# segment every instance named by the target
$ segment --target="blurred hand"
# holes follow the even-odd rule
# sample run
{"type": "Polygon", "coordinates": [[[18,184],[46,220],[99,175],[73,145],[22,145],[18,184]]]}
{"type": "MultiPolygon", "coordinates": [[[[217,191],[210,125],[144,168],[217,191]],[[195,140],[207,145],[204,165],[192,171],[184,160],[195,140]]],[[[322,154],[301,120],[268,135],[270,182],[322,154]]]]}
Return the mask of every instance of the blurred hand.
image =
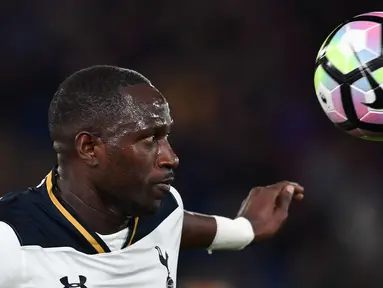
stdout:
{"type": "Polygon", "coordinates": [[[237,216],[242,216],[250,221],[254,230],[255,236],[255,242],[267,239],[275,235],[287,218],[290,204],[293,199],[298,200],[302,200],[304,191],[303,187],[296,183],[284,181],[265,187],[256,187],[251,190],[247,198],[243,201],[237,216]]]}

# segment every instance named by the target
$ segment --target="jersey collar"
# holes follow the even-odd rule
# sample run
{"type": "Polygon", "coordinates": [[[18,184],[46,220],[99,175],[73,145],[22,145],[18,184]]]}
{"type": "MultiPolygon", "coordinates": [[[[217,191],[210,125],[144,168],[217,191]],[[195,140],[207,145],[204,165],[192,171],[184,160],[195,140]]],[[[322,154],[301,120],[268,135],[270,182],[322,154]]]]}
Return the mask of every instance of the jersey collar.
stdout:
{"type": "MultiPolygon", "coordinates": [[[[55,207],[61,215],[65,218],[68,223],[80,233],[93,248],[97,253],[101,253],[110,252],[110,250],[105,242],[95,233],[86,228],[86,225],[80,221],[79,217],[76,217],[76,212],[67,205],[56,196],[55,192],[57,188],[56,182],[56,178],[57,170],[53,169],[46,177],[45,183],[47,192],[50,200],[55,207]]],[[[129,230],[129,234],[125,243],[121,249],[131,245],[137,229],[138,221],[138,217],[135,217],[134,221],[131,221],[130,229],[129,230]]]]}

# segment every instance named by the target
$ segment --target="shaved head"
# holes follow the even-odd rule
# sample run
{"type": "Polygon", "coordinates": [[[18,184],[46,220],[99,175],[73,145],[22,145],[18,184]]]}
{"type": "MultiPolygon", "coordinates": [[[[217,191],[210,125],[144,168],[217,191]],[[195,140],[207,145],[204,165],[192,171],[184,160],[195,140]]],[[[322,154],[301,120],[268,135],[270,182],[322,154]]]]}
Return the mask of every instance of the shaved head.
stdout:
{"type": "MultiPolygon", "coordinates": [[[[139,107],[145,108],[141,103],[140,99],[135,99],[131,94],[122,92],[127,92],[129,87],[144,85],[146,86],[151,85],[150,81],[142,75],[135,71],[127,69],[111,66],[94,66],[76,72],[63,81],[53,98],[49,110],[49,129],[51,137],[53,141],[64,142],[71,141],[77,133],[83,130],[93,133],[105,138],[109,135],[117,133],[118,124],[124,124],[130,121],[136,121],[139,113],[143,109],[135,109],[139,107]]],[[[149,104],[150,99],[143,99],[143,103],[149,104]]],[[[136,93],[135,97],[140,96],[136,93]]]]}

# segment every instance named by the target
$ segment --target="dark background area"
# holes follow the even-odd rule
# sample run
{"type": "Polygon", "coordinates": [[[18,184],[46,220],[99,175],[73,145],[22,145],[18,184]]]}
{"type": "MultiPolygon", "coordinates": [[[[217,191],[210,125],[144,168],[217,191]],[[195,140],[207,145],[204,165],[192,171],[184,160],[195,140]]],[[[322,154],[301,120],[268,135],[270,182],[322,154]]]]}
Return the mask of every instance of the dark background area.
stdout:
{"type": "Polygon", "coordinates": [[[17,191],[38,184],[56,162],[47,129],[47,110],[51,98],[61,81],[76,70],[95,64],[111,64],[137,70],[149,78],[169,100],[176,126],[170,139],[181,160],[175,186],[184,198],[185,209],[233,217],[251,187],[289,179],[304,184],[307,194],[304,203],[292,205],[290,218],[283,230],[275,239],[238,252],[216,252],[210,255],[203,251],[181,251],[179,266],[179,287],[195,288],[258,287],[263,288],[382,287],[382,198],[383,144],[355,139],[336,129],[323,113],[314,93],[313,84],[314,61],[318,50],[327,35],[341,22],[361,13],[379,10],[380,1],[269,1],[265,0],[249,1],[226,0],[162,1],[76,1],[18,0],[2,2],[0,10],[0,93],[1,97],[0,188],[2,192],[17,191]]]}

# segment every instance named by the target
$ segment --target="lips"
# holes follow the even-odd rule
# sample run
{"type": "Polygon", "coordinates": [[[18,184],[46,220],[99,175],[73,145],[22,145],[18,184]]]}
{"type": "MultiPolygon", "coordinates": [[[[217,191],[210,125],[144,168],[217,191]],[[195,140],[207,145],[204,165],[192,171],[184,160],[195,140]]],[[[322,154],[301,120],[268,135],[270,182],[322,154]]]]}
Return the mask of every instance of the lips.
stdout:
{"type": "Polygon", "coordinates": [[[171,185],[169,184],[162,183],[158,183],[154,185],[156,186],[156,187],[161,190],[168,192],[170,189],[171,185]]]}
{"type": "Polygon", "coordinates": [[[164,195],[170,191],[171,186],[172,182],[173,184],[174,178],[173,176],[169,177],[163,178],[162,179],[153,183],[154,190],[158,191],[156,192],[157,196],[162,198],[164,195]]]}
{"type": "Polygon", "coordinates": [[[173,175],[172,177],[168,177],[156,182],[155,181],[155,185],[156,185],[160,187],[169,187],[169,189],[174,180],[174,179],[173,175]]]}

